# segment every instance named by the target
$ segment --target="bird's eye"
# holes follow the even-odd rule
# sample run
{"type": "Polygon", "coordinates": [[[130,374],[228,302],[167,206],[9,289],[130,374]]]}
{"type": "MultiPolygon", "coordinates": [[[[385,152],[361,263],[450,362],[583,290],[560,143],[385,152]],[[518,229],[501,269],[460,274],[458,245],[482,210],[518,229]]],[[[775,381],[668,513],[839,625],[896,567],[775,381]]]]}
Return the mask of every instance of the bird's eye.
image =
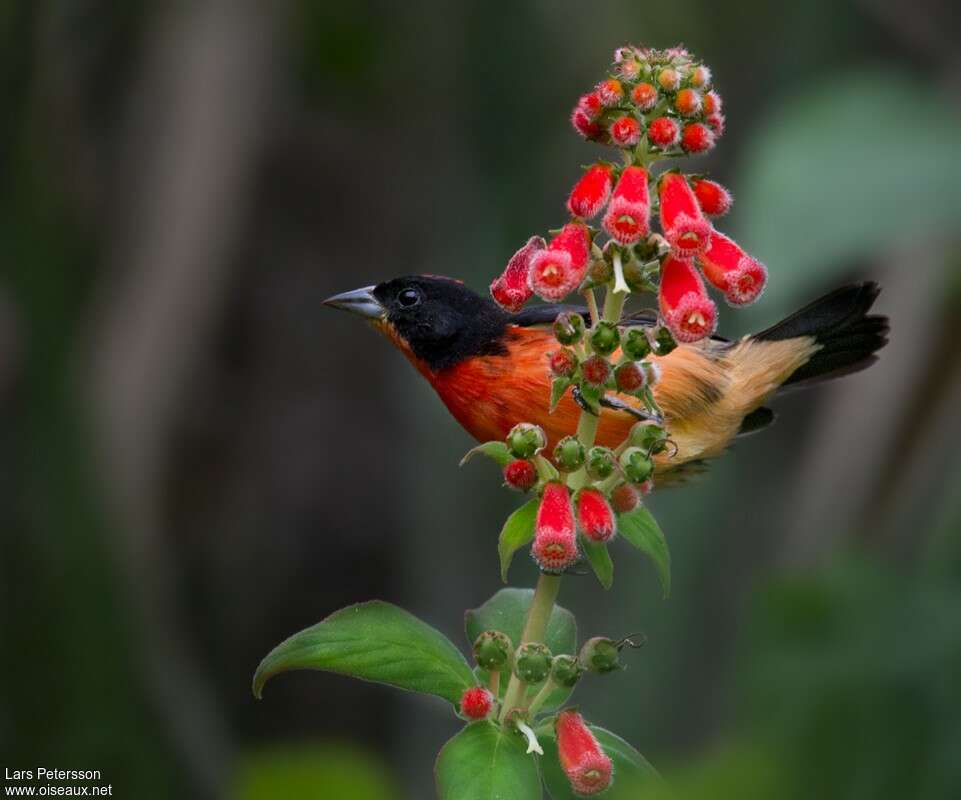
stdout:
{"type": "Polygon", "coordinates": [[[409,288],[401,291],[397,296],[398,302],[403,308],[409,308],[417,305],[421,300],[421,293],[415,289],[409,288]]]}

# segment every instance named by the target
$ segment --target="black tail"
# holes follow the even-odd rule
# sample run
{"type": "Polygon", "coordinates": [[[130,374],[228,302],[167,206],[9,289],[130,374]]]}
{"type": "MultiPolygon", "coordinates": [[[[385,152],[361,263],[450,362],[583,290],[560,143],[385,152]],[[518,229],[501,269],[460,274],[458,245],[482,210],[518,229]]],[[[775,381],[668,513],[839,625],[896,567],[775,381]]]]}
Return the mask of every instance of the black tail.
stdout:
{"type": "Polygon", "coordinates": [[[808,362],[793,373],[783,386],[791,386],[838,377],[865,369],[877,360],[876,352],[886,344],[889,327],[888,317],[868,314],[881,290],[875,282],[863,282],[841,288],[815,301],[768,329],[758,334],[753,338],[764,341],[774,341],[802,337],[812,337],[821,347],[808,362]]]}

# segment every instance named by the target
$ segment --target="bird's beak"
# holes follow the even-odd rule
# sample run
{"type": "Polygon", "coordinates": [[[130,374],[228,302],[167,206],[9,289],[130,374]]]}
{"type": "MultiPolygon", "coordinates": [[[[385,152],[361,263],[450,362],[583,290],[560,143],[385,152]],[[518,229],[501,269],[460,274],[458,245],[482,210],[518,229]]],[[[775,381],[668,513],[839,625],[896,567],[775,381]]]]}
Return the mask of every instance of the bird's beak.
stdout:
{"type": "Polygon", "coordinates": [[[382,320],[386,314],[386,310],[373,294],[374,286],[370,286],[335,295],[323,301],[324,305],[351,312],[370,320],[382,320]]]}

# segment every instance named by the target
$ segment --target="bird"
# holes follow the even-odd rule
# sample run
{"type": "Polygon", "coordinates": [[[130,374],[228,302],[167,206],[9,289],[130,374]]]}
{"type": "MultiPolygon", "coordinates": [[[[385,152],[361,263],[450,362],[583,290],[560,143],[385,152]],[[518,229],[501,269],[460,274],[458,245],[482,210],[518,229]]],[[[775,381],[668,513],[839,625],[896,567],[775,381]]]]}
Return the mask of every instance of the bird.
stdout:
{"type": "MultiPolygon", "coordinates": [[[[558,304],[533,305],[512,314],[457,280],[440,276],[410,275],[336,295],[324,301],[326,306],[360,315],[389,340],[427,380],[456,421],[477,441],[503,440],[514,425],[522,421],[539,425],[547,435],[548,447],[576,431],[582,409],[570,391],[549,411],[551,380],[547,367],[548,355],[559,348],[551,325],[561,311],[577,311],[590,324],[588,309],[558,304]]],[[[878,359],[877,353],[888,341],[889,319],[869,313],[881,290],[875,282],[858,282],[832,291],[763,331],[734,340],[712,337],[690,344],[681,344],[666,354],[649,356],[659,367],[660,377],[653,389],[672,446],[655,456],[654,465],[659,487],[669,478],[684,478],[704,469],[706,461],[723,454],[736,439],[768,427],[776,416],[766,405],[777,393],[864,370],[878,359]]],[[[614,449],[626,439],[638,418],[627,409],[601,408],[595,443],[614,449]]],[[[624,326],[655,326],[658,319],[650,311],[623,316],[624,326]]],[[[621,405],[638,406],[636,398],[620,395],[621,405]]]]}

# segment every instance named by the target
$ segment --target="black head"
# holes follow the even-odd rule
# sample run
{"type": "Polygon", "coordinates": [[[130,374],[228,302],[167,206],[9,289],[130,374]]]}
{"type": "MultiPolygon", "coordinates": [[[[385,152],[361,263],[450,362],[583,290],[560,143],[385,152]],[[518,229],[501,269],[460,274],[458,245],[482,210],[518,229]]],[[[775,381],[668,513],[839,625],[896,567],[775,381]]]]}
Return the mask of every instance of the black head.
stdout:
{"type": "Polygon", "coordinates": [[[502,354],[507,353],[502,341],[510,317],[491,300],[479,295],[463,284],[448,278],[427,276],[407,276],[330,298],[325,303],[334,307],[352,311],[383,325],[389,334],[395,336],[408,346],[412,354],[435,372],[472,356],[502,354]]]}

